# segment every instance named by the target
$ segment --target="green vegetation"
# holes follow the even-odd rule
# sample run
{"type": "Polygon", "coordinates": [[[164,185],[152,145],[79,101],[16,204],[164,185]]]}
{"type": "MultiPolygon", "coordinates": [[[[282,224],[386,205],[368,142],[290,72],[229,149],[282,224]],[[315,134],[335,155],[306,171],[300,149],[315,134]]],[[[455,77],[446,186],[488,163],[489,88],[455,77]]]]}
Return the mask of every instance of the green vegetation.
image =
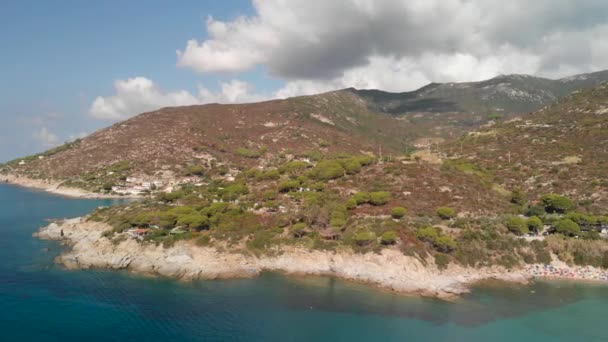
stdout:
{"type": "Polygon", "coordinates": [[[354,194],[352,198],[357,205],[359,205],[367,203],[370,201],[370,197],[369,193],[365,192],[359,192],[355,194],[354,194]]]}
{"type": "Polygon", "coordinates": [[[305,235],[306,231],[306,224],[301,222],[300,222],[293,224],[289,231],[295,238],[299,238],[305,235]]]}
{"type": "Polygon", "coordinates": [[[436,209],[436,213],[440,218],[444,220],[448,220],[452,219],[456,217],[456,211],[453,209],[449,207],[440,207],[436,209]]]}
{"type": "Polygon", "coordinates": [[[391,198],[390,197],[390,193],[385,191],[381,191],[379,192],[373,192],[369,194],[370,198],[369,203],[375,206],[380,206],[385,204],[389,202],[391,198]]]}
{"type": "Polygon", "coordinates": [[[553,194],[544,195],[541,199],[541,203],[542,203],[546,212],[551,213],[565,213],[574,209],[575,206],[572,200],[567,197],[559,195],[553,194]]]}
{"type": "Polygon", "coordinates": [[[443,253],[436,253],[434,259],[435,257],[435,263],[440,270],[443,270],[447,268],[450,262],[450,257],[447,255],[443,253]]]}
{"type": "Polygon", "coordinates": [[[356,205],[369,204],[376,206],[381,206],[387,204],[391,200],[391,196],[389,192],[383,191],[379,191],[377,192],[373,192],[369,193],[365,192],[359,192],[353,195],[350,200],[350,205],[356,203],[356,205]]]}
{"type": "Polygon", "coordinates": [[[439,251],[446,253],[452,251],[457,247],[457,243],[451,236],[443,234],[440,228],[428,227],[417,229],[416,233],[416,237],[421,240],[431,244],[439,251]]]}
{"type": "Polygon", "coordinates": [[[580,233],[581,231],[580,226],[575,222],[570,219],[565,218],[567,219],[562,219],[556,222],[555,224],[555,228],[558,233],[569,236],[574,236],[580,233]]]}
{"type": "Polygon", "coordinates": [[[397,233],[394,231],[387,231],[381,235],[381,243],[384,245],[394,245],[397,241],[397,233]]]}
{"type": "Polygon", "coordinates": [[[241,147],[242,148],[238,148],[235,152],[236,154],[243,157],[255,159],[259,158],[266,153],[267,149],[268,148],[264,147],[258,149],[254,149],[241,147]]]}
{"type": "Polygon", "coordinates": [[[404,217],[405,216],[407,212],[405,208],[401,207],[395,207],[391,209],[391,216],[395,219],[400,219],[404,217]]]}
{"type": "Polygon", "coordinates": [[[543,228],[543,224],[542,220],[538,217],[536,216],[532,216],[527,219],[527,225],[529,230],[534,232],[537,234],[541,232],[543,228]]]}
{"type": "Polygon", "coordinates": [[[529,233],[529,229],[528,224],[526,220],[520,217],[515,216],[511,216],[506,220],[505,224],[506,226],[509,230],[517,235],[522,235],[527,234],[529,233]]]}
{"type": "Polygon", "coordinates": [[[511,202],[518,205],[523,205],[527,202],[526,201],[525,195],[521,189],[517,189],[511,192],[511,202]]]}
{"type": "MultiPolygon", "coordinates": [[[[316,155],[312,153],[319,160],[316,164],[282,157],[265,161],[264,168],[244,168],[234,181],[226,181],[214,177],[235,169],[228,165],[206,167],[191,165],[181,168],[181,174],[196,175],[201,178],[202,186],[184,185],[169,193],[161,193],[142,201],[97,211],[90,219],[109,222],[115,229],[104,235],[116,242],[126,237],[120,233],[132,228],[150,228],[151,232],[142,242],[170,247],[182,240],[190,239],[195,245],[219,248],[234,248],[252,253],[277,253],[276,246],[286,245],[319,250],[335,250],[339,248],[349,248],[358,253],[377,252],[386,247],[423,259],[433,257],[438,268],[445,269],[451,262],[474,267],[497,265],[513,267],[525,262],[548,262],[550,246],[534,241],[529,243],[514,236],[540,232],[545,224],[565,238],[579,236],[582,243],[596,243],[598,226],[603,222],[608,223],[608,217],[588,214],[581,203],[581,211],[574,211],[573,202],[562,196],[545,195],[538,206],[530,205],[523,194],[517,190],[502,198],[505,210],[514,214],[489,218],[469,215],[458,218],[456,210],[448,207],[421,206],[417,199],[409,199],[400,193],[394,182],[403,175],[411,176],[411,172],[433,172],[419,164],[405,173],[404,163],[387,160],[382,164],[374,164],[372,157],[341,154],[316,155]],[[449,228],[432,227],[440,220],[452,220],[449,228]],[[407,204],[411,214],[402,206],[381,207],[391,203],[407,204]],[[514,215],[525,212],[529,218],[514,215]],[[353,189],[364,190],[353,193],[353,189]],[[435,210],[436,216],[429,216],[435,210]]],[[[442,173],[455,183],[477,177],[476,173],[462,172],[469,166],[461,161],[455,173],[452,168],[442,168],[442,173]]],[[[576,256],[566,249],[561,252],[570,260],[599,262],[599,254],[587,255],[577,249],[576,256]]],[[[498,180],[484,181],[484,191],[502,182],[498,180]]],[[[93,173],[81,175],[97,182],[101,175],[93,173]]],[[[436,203],[451,203],[444,198],[430,197],[436,203]]],[[[128,163],[113,165],[116,170],[124,170],[128,163]]],[[[109,188],[114,183],[105,181],[99,188],[109,188]]]]}
{"type": "Polygon", "coordinates": [[[365,246],[370,244],[376,240],[376,236],[375,233],[368,231],[363,231],[355,234],[354,239],[358,246],[365,246]]]}
{"type": "Polygon", "coordinates": [[[311,177],[317,180],[324,181],[330,180],[342,177],[346,171],[343,167],[340,162],[333,160],[325,160],[320,162],[311,170],[310,175],[311,177]]]}

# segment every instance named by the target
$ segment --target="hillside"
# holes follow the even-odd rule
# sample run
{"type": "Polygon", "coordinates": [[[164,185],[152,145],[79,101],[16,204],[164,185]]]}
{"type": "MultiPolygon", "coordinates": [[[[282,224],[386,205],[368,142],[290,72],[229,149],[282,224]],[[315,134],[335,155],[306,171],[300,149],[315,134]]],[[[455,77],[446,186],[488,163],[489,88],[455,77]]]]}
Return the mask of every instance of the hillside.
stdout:
{"type": "MultiPolygon", "coordinates": [[[[292,248],[333,253],[373,254],[389,252],[413,257],[429,267],[444,269],[450,264],[472,268],[500,266],[509,269],[520,269],[527,264],[549,264],[554,257],[566,263],[608,268],[608,217],[606,209],[608,190],[605,167],[608,156],[608,84],[593,89],[580,91],[536,112],[479,129],[458,140],[439,145],[428,152],[396,157],[367,155],[357,152],[324,153],[267,160],[267,165],[240,170],[232,179],[214,177],[214,173],[202,173],[200,184],[186,184],[137,203],[97,210],[87,222],[102,222],[106,227],[102,238],[116,245],[136,238],[142,246],[163,246],[170,250],[182,240],[204,248],[209,247],[238,254],[275,256],[292,248]]],[[[349,119],[342,123],[338,114],[352,110],[350,115],[363,115],[352,106],[335,112],[325,112],[321,120],[339,132],[349,128],[349,119]]],[[[316,99],[315,109],[323,109],[323,104],[335,97],[343,99],[342,93],[332,93],[316,99]]],[[[359,131],[358,140],[366,135],[359,131]]]]}
{"type": "MultiPolygon", "coordinates": [[[[365,90],[347,89],[366,100],[370,110],[390,114],[418,129],[411,134],[417,138],[438,138],[445,139],[456,138],[463,133],[498,118],[507,119],[517,115],[535,111],[575,91],[594,87],[608,80],[608,70],[593,73],[578,75],[555,80],[525,75],[502,75],[485,81],[457,83],[432,83],[415,91],[399,93],[391,93],[378,90],[365,90]]],[[[416,142],[416,138],[410,141],[416,142]]]]}
{"type": "Polygon", "coordinates": [[[348,89],[368,101],[371,107],[383,112],[398,116],[416,113],[441,113],[458,112],[472,113],[477,115],[490,114],[503,114],[507,115],[518,114],[535,111],[576,90],[592,88],[608,80],[608,70],[592,73],[572,76],[555,80],[527,75],[501,75],[488,80],[477,82],[447,83],[432,83],[415,91],[399,93],[392,93],[379,90],[364,90],[348,89]]]}
{"type": "Polygon", "coordinates": [[[312,153],[377,153],[401,150],[399,139],[404,124],[390,117],[368,111],[363,101],[354,94],[339,91],[319,95],[240,105],[223,105],[215,104],[161,109],[157,111],[142,114],[94,133],[84,138],[37,155],[17,159],[3,165],[2,170],[36,179],[44,178],[67,181],[67,185],[98,191],[105,184],[115,184],[129,176],[153,175],[162,172],[164,178],[175,179],[187,176],[191,167],[201,167],[223,173],[227,170],[269,165],[278,161],[312,153]]]}
{"type": "Polygon", "coordinates": [[[520,111],[540,106],[561,96],[578,87],[588,87],[608,76],[608,71],[571,77],[556,81],[521,75],[501,76],[487,81],[471,83],[432,84],[414,92],[395,94],[372,90],[362,91],[350,89],[309,96],[241,105],[225,105],[215,104],[168,108],[142,114],[99,131],[82,139],[33,156],[22,158],[0,165],[4,173],[18,174],[35,179],[48,179],[64,182],[63,186],[75,187],[97,192],[106,192],[118,185],[124,188],[127,178],[137,178],[139,183],[157,181],[164,184],[174,183],[203,174],[231,177],[251,167],[269,167],[293,159],[335,155],[341,153],[370,155],[376,157],[398,156],[427,148],[430,142],[434,144],[458,140],[463,134],[484,125],[499,108],[504,114],[513,116],[520,111]],[[492,110],[482,108],[491,106],[492,110]]]}
{"type": "Polygon", "coordinates": [[[608,157],[608,84],[571,94],[538,111],[488,124],[456,139],[415,151],[406,151],[407,141],[420,126],[396,116],[370,110],[368,101],[350,91],[337,91],[318,95],[243,105],[211,105],[171,108],[143,114],[100,131],[88,137],[44,153],[8,163],[0,167],[8,182],[14,174],[35,178],[51,178],[62,181],[61,186],[81,188],[104,195],[144,194],[143,200],[97,210],[85,220],[102,223],[104,231],[99,240],[114,245],[134,243],[170,249],[184,241],[193,246],[246,255],[276,255],[286,248],[355,254],[394,253],[416,258],[422,264],[444,269],[450,264],[473,269],[484,267],[522,268],[525,264],[550,263],[553,254],[566,263],[608,268],[608,214],[608,184],[605,168],[608,157]]]}
{"type": "Polygon", "coordinates": [[[447,153],[459,157],[460,162],[474,166],[488,177],[510,189],[520,188],[532,199],[540,194],[553,193],[566,194],[576,199],[591,211],[602,211],[608,204],[608,181],[606,169],[608,165],[608,85],[604,84],[599,87],[574,93],[536,112],[472,132],[458,142],[446,144],[441,148],[447,153]]]}

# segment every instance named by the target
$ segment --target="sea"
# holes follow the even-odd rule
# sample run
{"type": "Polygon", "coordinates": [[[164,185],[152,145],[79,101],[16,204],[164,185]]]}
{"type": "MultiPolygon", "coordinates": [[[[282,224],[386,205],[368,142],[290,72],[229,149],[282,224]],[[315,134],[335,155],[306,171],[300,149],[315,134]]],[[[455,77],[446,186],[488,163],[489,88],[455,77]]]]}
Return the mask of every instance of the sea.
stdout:
{"type": "Polygon", "coordinates": [[[454,302],[398,295],[367,286],[324,277],[289,277],[270,273],[254,279],[181,282],[170,279],[136,276],[124,271],[92,270],[68,271],[53,262],[63,248],[59,243],[39,240],[31,235],[50,219],[76,217],[87,213],[99,206],[114,205],[116,201],[70,199],[1,183],[0,188],[0,341],[327,341],[608,341],[608,286],[563,282],[538,282],[528,287],[495,283],[476,286],[471,293],[454,302]]]}

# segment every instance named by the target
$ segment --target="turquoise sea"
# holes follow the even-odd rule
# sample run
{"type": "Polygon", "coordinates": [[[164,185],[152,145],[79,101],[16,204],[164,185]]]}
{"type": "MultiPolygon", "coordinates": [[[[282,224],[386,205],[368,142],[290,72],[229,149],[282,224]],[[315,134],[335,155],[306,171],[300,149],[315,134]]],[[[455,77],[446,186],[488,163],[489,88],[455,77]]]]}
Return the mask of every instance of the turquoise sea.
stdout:
{"type": "Polygon", "coordinates": [[[61,249],[58,243],[41,241],[30,235],[48,219],[79,216],[100,205],[108,205],[113,202],[102,200],[73,200],[2,184],[0,190],[0,341],[323,341],[608,341],[608,286],[597,286],[568,283],[539,283],[530,287],[510,286],[487,286],[478,288],[457,303],[393,295],[364,286],[327,278],[289,278],[274,274],[268,274],[256,279],[181,283],[167,279],[137,277],[124,272],[100,271],[66,271],[52,262],[61,249]]]}

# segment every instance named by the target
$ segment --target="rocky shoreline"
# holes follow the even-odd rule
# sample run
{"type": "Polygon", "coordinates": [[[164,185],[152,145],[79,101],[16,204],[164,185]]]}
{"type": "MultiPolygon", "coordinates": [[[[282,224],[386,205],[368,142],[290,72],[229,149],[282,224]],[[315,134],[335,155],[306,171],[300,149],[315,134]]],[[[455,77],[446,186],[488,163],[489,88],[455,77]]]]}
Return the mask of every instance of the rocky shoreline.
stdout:
{"type": "Polygon", "coordinates": [[[331,276],[368,284],[401,293],[449,299],[468,292],[471,285],[484,280],[493,279],[527,284],[532,276],[522,270],[508,270],[499,267],[479,269],[465,268],[452,264],[445,270],[441,271],[431,262],[424,264],[418,259],[404,255],[397,250],[385,250],[380,254],[371,253],[357,254],[347,250],[336,252],[313,251],[292,247],[282,249],[272,256],[257,256],[233,252],[225,252],[209,247],[199,247],[188,241],[181,241],[169,248],[128,238],[116,243],[104,237],[102,233],[110,228],[107,224],[78,218],[55,223],[41,229],[35,236],[43,239],[62,241],[70,247],[55,260],[69,269],[103,268],[112,269],[124,269],[140,274],[165,276],[185,280],[254,277],[265,271],[281,272],[287,274],[331,276]]]}
{"type": "Polygon", "coordinates": [[[125,196],[102,194],[90,192],[83,189],[62,186],[63,181],[39,179],[35,179],[20,175],[12,174],[0,174],[0,182],[20,186],[43,191],[58,195],[75,198],[102,199],[134,198],[137,196],[125,196]]]}

